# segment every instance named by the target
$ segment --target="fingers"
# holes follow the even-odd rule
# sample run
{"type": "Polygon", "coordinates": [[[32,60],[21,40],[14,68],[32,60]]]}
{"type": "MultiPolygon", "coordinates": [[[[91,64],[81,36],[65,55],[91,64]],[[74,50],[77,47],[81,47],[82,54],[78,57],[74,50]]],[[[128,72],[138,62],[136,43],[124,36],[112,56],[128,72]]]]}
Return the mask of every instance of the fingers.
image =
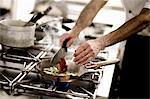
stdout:
{"type": "Polygon", "coordinates": [[[78,48],[77,49],[74,55],[75,56],[74,61],[76,64],[84,65],[85,64],[89,61],[92,59],[90,58],[93,58],[95,54],[94,53],[92,49],[88,43],[84,43],[78,48]]]}
{"type": "Polygon", "coordinates": [[[67,42],[67,47],[70,47],[72,45],[76,38],[76,36],[66,33],[64,34],[60,37],[60,40],[61,46],[65,40],[68,39],[70,40],[67,42]]]}
{"type": "Polygon", "coordinates": [[[84,57],[88,54],[91,53],[93,53],[91,48],[88,48],[86,49],[81,52],[80,53],[80,54],[75,55],[74,61],[78,61],[80,59],[84,57]]]}
{"type": "Polygon", "coordinates": [[[80,45],[80,48],[79,46],[75,52],[74,56],[76,56],[80,54],[89,47],[91,46],[87,43],[84,43],[80,45]]]}
{"type": "Polygon", "coordinates": [[[65,39],[69,39],[69,37],[68,33],[64,33],[60,38],[60,40],[61,46],[65,40],[65,39]]]}
{"type": "Polygon", "coordinates": [[[67,43],[67,47],[70,47],[73,43],[75,39],[74,38],[70,39],[67,43]]]}
{"type": "Polygon", "coordinates": [[[91,52],[89,53],[80,59],[75,61],[76,64],[84,65],[85,64],[91,60],[92,58],[93,60],[94,54],[95,53],[91,52]]]}
{"type": "Polygon", "coordinates": [[[78,64],[82,65],[80,66],[87,64],[91,59],[92,61],[93,57],[91,57],[86,60],[78,64]]]}

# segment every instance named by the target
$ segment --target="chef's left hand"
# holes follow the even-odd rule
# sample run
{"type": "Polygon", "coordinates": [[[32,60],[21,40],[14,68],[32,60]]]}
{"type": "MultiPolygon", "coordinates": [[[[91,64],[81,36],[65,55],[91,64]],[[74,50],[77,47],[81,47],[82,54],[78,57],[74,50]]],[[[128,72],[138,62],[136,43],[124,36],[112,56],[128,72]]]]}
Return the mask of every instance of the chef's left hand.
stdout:
{"type": "Polygon", "coordinates": [[[92,59],[96,57],[100,50],[104,49],[102,42],[99,41],[101,40],[96,39],[94,40],[90,40],[83,43],[77,48],[74,54],[74,61],[76,64],[83,65],[90,61],[92,59]]]}

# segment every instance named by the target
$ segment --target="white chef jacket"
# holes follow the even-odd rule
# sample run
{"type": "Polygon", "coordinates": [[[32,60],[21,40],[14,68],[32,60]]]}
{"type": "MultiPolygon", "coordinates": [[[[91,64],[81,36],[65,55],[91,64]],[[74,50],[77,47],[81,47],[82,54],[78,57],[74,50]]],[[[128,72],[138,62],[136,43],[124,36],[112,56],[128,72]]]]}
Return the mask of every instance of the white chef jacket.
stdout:
{"type": "MultiPolygon", "coordinates": [[[[143,8],[147,8],[150,9],[150,0],[122,0],[123,5],[126,13],[126,21],[127,21],[139,14],[140,14],[140,13],[143,8]]],[[[149,36],[150,36],[150,24],[147,28],[138,33],[138,35],[149,36]]]]}

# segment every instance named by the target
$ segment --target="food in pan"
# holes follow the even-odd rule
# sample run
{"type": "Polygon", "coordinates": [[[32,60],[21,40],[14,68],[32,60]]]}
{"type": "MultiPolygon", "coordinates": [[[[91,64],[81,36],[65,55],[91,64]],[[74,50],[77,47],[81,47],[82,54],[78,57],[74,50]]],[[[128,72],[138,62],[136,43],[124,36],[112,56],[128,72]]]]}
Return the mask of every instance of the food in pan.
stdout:
{"type": "Polygon", "coordinates": [[[55,66],[53,67],[48,67],[47,69],[47,67],[43,69],[43,72],[49,75],[58,76],[65,76],[70,75],[75,76],[78,74],[74,73],[67,72],[67,66],[66,62],[64,58],[62,58],[60,62],[55,66]]]}

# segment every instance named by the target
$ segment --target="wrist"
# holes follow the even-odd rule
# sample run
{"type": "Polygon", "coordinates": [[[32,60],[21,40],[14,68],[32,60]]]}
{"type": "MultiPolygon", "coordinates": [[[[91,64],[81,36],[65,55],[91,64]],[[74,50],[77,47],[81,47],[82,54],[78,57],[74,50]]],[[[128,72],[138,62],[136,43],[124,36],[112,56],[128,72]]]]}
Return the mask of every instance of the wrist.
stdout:
{"type": "Polygon", "coordinates": [[[78,37],[81,31],[82,31],[79,27],[75,26],[76,27],[73,27],[70,33],[77,37],[78,37]]]}
{"type": "Polygon", "coordinates": [[[106,36],[103,36],[97,39],[98,43],[98,46],[101,46],[102,48],[103,49],[108,46],[108,42],[106,36]]]}

